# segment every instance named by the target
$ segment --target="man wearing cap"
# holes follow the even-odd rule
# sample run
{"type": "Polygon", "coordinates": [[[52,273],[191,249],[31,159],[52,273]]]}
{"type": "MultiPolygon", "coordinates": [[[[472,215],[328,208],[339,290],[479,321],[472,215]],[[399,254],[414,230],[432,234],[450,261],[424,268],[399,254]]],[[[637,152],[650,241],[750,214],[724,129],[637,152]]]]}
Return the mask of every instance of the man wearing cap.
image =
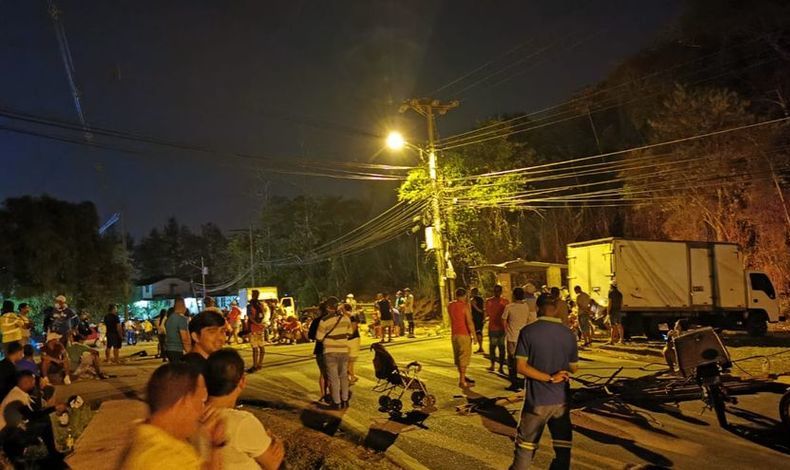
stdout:
{"type": "Polygon", "coordinates": [[[70,369],[69,357],[66,353],[66,348],[62,343],[62,339],[61,335],[51,330],[46,337],[46,342],[41,350],[42,356],[42,376],[47,377],[52,384],[70,384],[70,378],[68,372],[70,369]]]}
{"type": "Polygon", "coordinates": [[[64,347],[67,345],[71,338],[73,330],[76,328],[78,320],[76,313],[67,305],[67,298],[63,295],[58,295],[54,300],[54,306],[47,308],[44,312],[44,332],[55,332],[60,336],[60,340],[64,347]]]}

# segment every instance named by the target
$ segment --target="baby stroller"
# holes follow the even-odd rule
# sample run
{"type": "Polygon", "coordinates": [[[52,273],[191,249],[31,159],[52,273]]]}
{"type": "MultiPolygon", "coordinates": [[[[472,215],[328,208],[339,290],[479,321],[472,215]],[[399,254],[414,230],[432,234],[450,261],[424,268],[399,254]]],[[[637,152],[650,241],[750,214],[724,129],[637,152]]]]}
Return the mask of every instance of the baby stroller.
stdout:
{"type": "Polygon", "coordinates": [[[377,382],[372,391],[382,394],[379,398],[380,411],[387,412],[394,417],[400,417],[403,406],[402,398],[404,393],[411,391],[412,408],[428,408],[434,406],[436,402],[435,396],[429,394],[425,385],[419,378],[421,366],[416,360],[406,365],[406,371],[401,371],[393,358],[381,343],[373,343],[370,348],[374,353],[373,365],[377,382]]]}

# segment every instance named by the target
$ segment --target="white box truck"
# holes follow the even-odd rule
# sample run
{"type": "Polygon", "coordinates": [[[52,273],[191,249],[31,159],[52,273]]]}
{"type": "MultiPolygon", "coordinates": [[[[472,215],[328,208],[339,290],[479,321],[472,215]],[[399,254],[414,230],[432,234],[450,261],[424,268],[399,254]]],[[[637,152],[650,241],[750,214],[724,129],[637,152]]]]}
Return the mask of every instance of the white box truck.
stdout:
{"type": "Polygon", "coordinates": [[[623,297],[624,326],[632,334],[644,333],[656,338],[664,325],[671,327],[677,318],[689,318],[701,324],[732,329],[745,329],[752,335],[765,335],[768,323],[782,320],[774,288],[766,273],[745,270],[739,245],[730,243],[683,241],[663,241],[617,238],[606,238],[567,245],[568,269],[568,286],[571,290],[578,285],[600,305],[607,306],[610,284],[615,281],[623,297]]]}

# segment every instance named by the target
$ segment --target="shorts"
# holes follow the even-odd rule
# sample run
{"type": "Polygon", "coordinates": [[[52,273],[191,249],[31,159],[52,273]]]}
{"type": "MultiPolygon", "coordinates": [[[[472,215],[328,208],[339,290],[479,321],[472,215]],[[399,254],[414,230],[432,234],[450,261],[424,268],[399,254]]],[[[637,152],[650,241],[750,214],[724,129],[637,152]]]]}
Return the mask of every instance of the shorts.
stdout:
{"type": "Polygon", "coordinates": [[[250,344],[252,348],[260,348],[264,347],[264,334],[261,330],[260,332],[254,332],[250,333],[250,344]]]}
{"type": "Polygon", "coordinates": [[[325,377],[326,377],[326,363],[325,358],[323,354],[316,354],[315,359],[316,357],[316,361],[320,374],[325,377]]]}
{"type": "Polygon", "coordinates": [[[464,335],[455,335],[451,338],[454,356],[454,362],[457,367],[465,367],[469,365],[472,353],[472,341],[471,337],[464,335]]]}
{"type": "Polygon", "coordinates": [[[405,318],[408,323],[413,323],[414,321],[414,314],[412,313],[405,313],[405,318]]]}
{"type": "Polygon", "coordinates": [[[360,347],[360,338],[358,337],[356,338],[352,338],[348,340],[349,352],[349,358],[353,359],[359,357],[360,347]]]}
{"type": "Polygon", "coordinates": [[[579,326],[582,331],[589,331],[593,328],[592,327],[591,315],[587,314],[580,314],[578,317],[579,326]]]}
{"type": "Polygon", "coordinates": [[[472,317],[475,331],[478,334],[482,334],[484,323],[484,318],[483,314],[472,313],[472,317]]]}
{"type": "Polygon", "coordinates": [[[394,321],[392,320],[381,320],[380,324],[382,328],[383,327],[391,327],[394,325],[394,321]]]}
{"type": "Polygon", "coordinates": [[[609,313],[609,318],[611,326],[612,325],[618,325],[622,324],[622,320],[623,316],[622,312],[612,312],[614,313],[609,313]]]}
{"type": "Polygon", "coordinates": [[[113,348],[120,349],[122,345],[122,341],[120,337],[121,336],[116,335],[109,334],[111,335],[107,335],[106,340],[106,347],[109,348],[113,348]]]}

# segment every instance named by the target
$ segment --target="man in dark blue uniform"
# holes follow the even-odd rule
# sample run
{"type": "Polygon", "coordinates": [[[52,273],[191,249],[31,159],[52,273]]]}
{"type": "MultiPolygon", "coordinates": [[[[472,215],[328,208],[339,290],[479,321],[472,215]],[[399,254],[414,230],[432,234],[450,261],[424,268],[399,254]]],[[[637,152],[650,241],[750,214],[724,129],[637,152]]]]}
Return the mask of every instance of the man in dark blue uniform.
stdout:
{"type": "Polygon", "coordinates": [[[537,298],[538,320],[524,327],[520,332],[517,344],[516,355],[518,373],[526,377],[525,397],[516,436],[514,461],[510,468],[519,470],[529,468],[543,431],[547,424],[551,434],[555,457],[551,465],[551,469],[569,469],[570,463],[572,432],[569,403],[569,376],[578,369],[578,352],[576,340],[573,334],[562,322],[554,305],[554,299],[549,295],[544,293],[537,298]]]}

